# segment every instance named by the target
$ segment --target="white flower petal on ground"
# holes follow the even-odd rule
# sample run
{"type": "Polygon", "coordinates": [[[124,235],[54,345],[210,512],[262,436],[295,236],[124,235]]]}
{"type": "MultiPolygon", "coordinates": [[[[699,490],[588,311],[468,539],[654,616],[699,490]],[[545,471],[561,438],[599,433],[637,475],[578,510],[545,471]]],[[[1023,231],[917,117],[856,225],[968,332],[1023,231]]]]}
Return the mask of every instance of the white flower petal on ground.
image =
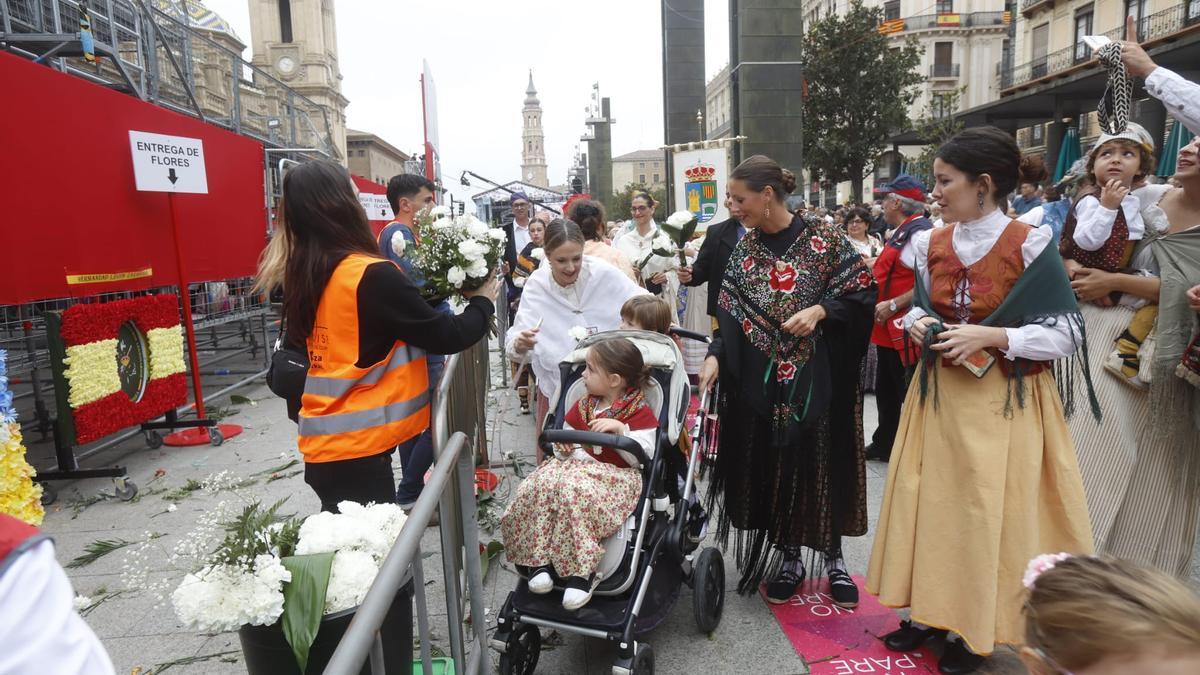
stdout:
{"type": "Polygon", "coordinates": [[[695,217],[692,212],[685,210],[680,210],[671,214],[665,223],[674,227],[681,228],[691,222],[695,217]]]}
{"type": "Polygon", "coordinates": [[[73,600],[75,611],[81,611],[92,604],[92,599],[83,595],[76,595],[73,600]]]}

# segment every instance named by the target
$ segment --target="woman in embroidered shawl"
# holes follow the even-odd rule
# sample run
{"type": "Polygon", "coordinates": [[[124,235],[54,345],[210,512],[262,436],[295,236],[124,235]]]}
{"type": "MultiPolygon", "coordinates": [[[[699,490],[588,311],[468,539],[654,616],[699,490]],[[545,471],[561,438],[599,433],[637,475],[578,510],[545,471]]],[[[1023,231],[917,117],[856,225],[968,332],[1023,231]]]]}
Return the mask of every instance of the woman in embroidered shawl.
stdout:
{"type": "MultiPolygon", "coordinates": [[[[1078,308],[1049,228],[1035,228],[1005,216],[1002,206],[1027,167],[1011,134],[990,126],[962,131],[939,149],[934,164],[934,195],[949,226],[916,234],[907,264],[915,273],[914,305],[905,318],[911,337],[923,345],[923,357],[905,401],[891,460],[867,578],[867,589],[889,607],[911,607],[911,618],[883,639],[889,650],[908,651],[949,630],[963,638],[948,643],[938,666],[942,673],[969,673],[978,668],[998,643],[1022,643],[1022,574],[1028,560],[1042,553],[1091,554],[1093,547],[1081,478],[1051,362],[1078,354],[1087,362],[1078,308]]],[[[1078,361],[1070,359],[1059,370],[1060,379],[1069,383],[1078,361]]]]}
{"type": "MultiPolygon", "coordinates": [[[[575,346],[577,339],[571,335],[577,329],[592,333],[617,329],[621,323],[620,308],[628,298],[646,292],[613,266],[583,254],[585,240],[579,226],[570,220],[555,219],[546,229],[543,248],[547,262],[531,273],[523,288],[520,309],[506,335],[506,351],[510,359],[527,363],[536,377],[537,387],[536,421],[539,426],[548,412],[549,400],[560,380],[559,363],[575,346]]],[[[537,453],[540,462],[542,453],[539,446],[537,453]]]]}
{"type": "Polygon", "coordinates": [[[806,221],[790,213],[783,200],[796,186],[775,161],[761,155],[748,158],[733,171],[727,188],[748,232],[733,251],[718,293],[718,330],[699,380],[705,389],[720,376],[720,450],[711,469],[710,502],[718,508],[719,537],[726,540],[731,527],[736,529],[736,559],[742,575],[737,590],[750,594],[767,578],[766,599],[777,604],[789,599],[806,577],[800,547],[823,553],[835,601],[850,608],[858,603],[858,591],[841,560],[841,536],[861,536],[867,529],[864,456],[856,452],[854,412],[861,364],[871,326],[875,289],[872,275],[841,229],[817,220],[806,221]]]}
{"type": "Polygon", "coordinates": [[[1134,252],[1132,267],[1140,272],[1125,274],[1085,268],[1074,273],[1072,284],[1083,304],[1082,311],[1089,334],[1104,342],[1125,330],[1139,300],[1159,303],[1154,354],[1142,362],[1142,372],[1149,375],[1150,392],[1140,391],[1102,372],[1103,363],[1091,364],[1105,418],[1099,426],[1086,419],[1072,419],[1070,429],[1077,446],[1098,551],[1142,562],[1184,579],[1191,572],[1200,508],[1200,394],[1188,379],[1188,363],[1196,364],[1187,347],[1196,340],[1197,314],[1188,304],[1187,290],[1200,282],[1200,138],[1180,150],[1174,179],[1178,186],[1150,185],[1133,192],[1140,199],[1146,233],[1134,252]],[[1109,299],[1115,293],[1121,298],[1114,307],[1109,299]]]}

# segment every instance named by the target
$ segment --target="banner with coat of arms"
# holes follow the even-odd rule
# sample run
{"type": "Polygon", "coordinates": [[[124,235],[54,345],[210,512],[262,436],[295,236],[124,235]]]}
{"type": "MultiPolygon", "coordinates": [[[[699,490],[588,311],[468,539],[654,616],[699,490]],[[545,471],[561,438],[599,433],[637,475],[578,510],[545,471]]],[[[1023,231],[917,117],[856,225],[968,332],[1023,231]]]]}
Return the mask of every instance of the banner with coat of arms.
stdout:
{"type": "Polygon", "coordinates": [[[708,225],[722,222],[730,217],[724,204],[725,192],[729,171],[727,150],[724,146],[706,149],[678,151],[674,154],[674,180],[676,204],[677,208],[691,211],[698,219],[697,232],[703,232],[708,225]]]}

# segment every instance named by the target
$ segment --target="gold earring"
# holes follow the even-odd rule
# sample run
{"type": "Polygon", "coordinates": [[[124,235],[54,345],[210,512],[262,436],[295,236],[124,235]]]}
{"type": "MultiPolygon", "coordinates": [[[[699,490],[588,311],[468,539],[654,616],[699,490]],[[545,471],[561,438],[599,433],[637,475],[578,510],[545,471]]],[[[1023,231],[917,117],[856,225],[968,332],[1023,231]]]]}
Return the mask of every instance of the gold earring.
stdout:
{"type": "Polygon", "coordinates": [[[770,216],[770,210],[769,205],[768,205],[765,210],[765,216],[763,217],[769,218],[770,216]]]}

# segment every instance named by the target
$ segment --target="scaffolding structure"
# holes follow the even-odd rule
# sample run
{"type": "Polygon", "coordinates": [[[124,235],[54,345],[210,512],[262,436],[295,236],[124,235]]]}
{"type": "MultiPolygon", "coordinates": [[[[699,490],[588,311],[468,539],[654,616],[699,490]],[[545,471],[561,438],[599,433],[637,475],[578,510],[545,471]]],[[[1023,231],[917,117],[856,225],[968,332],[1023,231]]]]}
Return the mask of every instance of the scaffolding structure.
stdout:
{"type": "MultiPolygon", "coordinates": [[[[264,147],[264,243],[270,235],[284,170],[299,160],[321,157],[339,159],[326,109],[241,57],[245,47],[233,34],[211,31],[193,23],[184,0],[0,0],[0,48],[51,68],[254,139],[264,147]]],[[[45,315],[79,303],[104,302],[152,293],[179,293],[176,285],[150,289],[44,300],[18,305],[0,305],[0,348],[8,351],[9,374],[24,433],[34,442],[48,441],[53,435],[56,467],[39,467],[41,479],[55,480],[112,476],[119,495],[127,499],[137,494],[123,466],[82,469],[77,462],[141,434],[149,448],[158,448],[164,443],[158,429],[176,428],[177,421],[194,413],[194,401],[167,414],[164,421],[146,423],[79,449],[55,432],[55,400],[45,315]]],[[[238,378],[234,383],[203,395],[207,402],[264,379],[270,360],[270,347],[278,319],[266,296],[251,293],[251,277],[192,281],[180,296],[192,304],[201,375],[238,378]],[[235,367],[225,363],[242,356],[235,367]]],[[[214,447],[224,441],[214,426],[209,430],[214,447]]]]}

